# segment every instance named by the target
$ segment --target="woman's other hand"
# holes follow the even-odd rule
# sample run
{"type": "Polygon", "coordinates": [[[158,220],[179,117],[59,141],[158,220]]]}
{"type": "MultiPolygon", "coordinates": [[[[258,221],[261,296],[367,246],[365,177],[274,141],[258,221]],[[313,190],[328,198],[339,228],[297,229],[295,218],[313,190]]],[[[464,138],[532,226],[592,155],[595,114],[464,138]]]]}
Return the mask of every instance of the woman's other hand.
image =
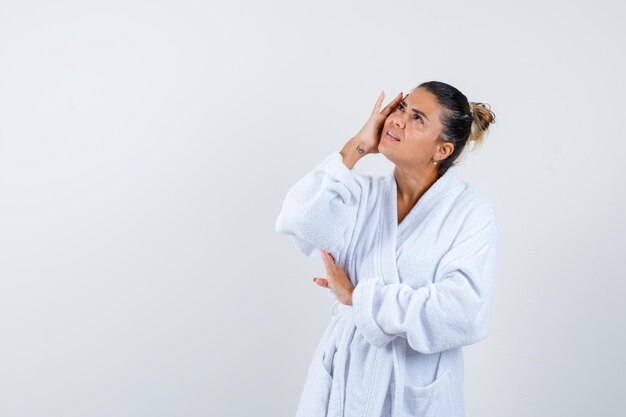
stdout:
{"type": "Polygon", "coordinates": [[[314,282],[319,285],[326,288],[330,288],[333,292],[338,300],[343,304],[352,306],[352,295],[354,287],[344,271],[335,261],[331,254],[321,249],[320,250],[328,277],[324,278],[317,277],[313,278],[314,282]]]}

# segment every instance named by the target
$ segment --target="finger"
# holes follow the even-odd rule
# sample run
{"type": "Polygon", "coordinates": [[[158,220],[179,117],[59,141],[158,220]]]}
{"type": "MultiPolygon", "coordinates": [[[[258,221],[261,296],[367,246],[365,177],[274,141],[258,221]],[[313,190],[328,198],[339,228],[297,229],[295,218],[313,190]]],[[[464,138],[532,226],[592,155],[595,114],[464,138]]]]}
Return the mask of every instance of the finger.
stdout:
{"type": "Polygon", "coordinates": [[[327,255],[330,260],[333,264],[336,264],[336,260],[334,258],[331,253],[327,253],[327,255]]]}
{"type": "Polygon", "coordinates": [[[331,253],[324,251],[323,252],[323,257],[325,258],[327,267],[327,271],[330,271],[337,266],[336,262],[334,258],[331,253]]]}
{"type": "Polygon", "coordinates": [[[381,93],[380,93],[373,109],[372,114],[378,113],[384,99],[385,93],[384,95],[384,90],[381,90],[381,93]]]}
{"type": "Polygon", "coordinates": [[[400,93],[394,98],[394,100],[387,105],[380,113],[383,115],[388,116],[392,111],[403,99],[403,95],[404,94],[400,93]]]}
{"type": "Polygon", "coordinates": [[[317,278],[313,278],[313,281],[318,285],[322,287],[328,288],[328,280],[321,278],[315,277],[317,278]]]}
{"type": "Polygon", "coordinates": [[[319,250],[321,255],[322,260],[325,262],[326,262],[325,252],[324,250],[320,248],[319,250]]]}
{"type": "Polygon", "coordinates": [[[333,273],[334,263],[334,262],[329,259],[329,257],[328,253],[320,249],[321,253],[321,255],[324,265],[326,271],[329,275],[333,273]]]}

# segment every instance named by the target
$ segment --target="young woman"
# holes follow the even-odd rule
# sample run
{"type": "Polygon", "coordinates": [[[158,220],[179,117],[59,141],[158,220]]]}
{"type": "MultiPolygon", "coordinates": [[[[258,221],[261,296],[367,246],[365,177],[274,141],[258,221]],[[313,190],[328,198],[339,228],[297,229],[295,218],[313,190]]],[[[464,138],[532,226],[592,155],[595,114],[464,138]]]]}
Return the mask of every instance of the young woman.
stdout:
{"type": "Polygon", "coordinates": [[[460,178],[455,165],[470,143],[480,144],[495,115],[486,104],[469,102],[459,90],[443,82],[429,81],[421,84],[404,97],[400,94],[381,110],[384,93],[380,94],[367,124],[339,150],[335,150],[289,189],[275,225],[276,230],[289,236],[303,255],[324,261],[327,277],[314,279],[315,283],[326,288],[336,300],[331,307],[331,318],[312,358],[297,411],[297,417],[352,417],[464,416],[462,347],[487,338],[495,282],[497,234],[494,210],[484,194],[460,178]],[[352,169],[364,155],[380,153],[396,165],[392,173],[381,176],[363,175],[352,169]]]}

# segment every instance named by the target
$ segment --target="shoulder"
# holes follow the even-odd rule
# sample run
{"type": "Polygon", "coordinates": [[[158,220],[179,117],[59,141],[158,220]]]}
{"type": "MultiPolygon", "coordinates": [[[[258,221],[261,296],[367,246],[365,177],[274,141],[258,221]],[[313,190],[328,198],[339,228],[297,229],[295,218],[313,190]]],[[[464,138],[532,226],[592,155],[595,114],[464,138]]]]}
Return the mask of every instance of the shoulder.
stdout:
{"type": "Polygon", "coordinates": [[[463,180],[459,180],[462,184],[461,191],[457,197],[455,207],[458,215],[462,216],[463,224],[471,229],[474,226],[484,226],[491,223],[495,226],[496,220],[496,216],[494,208],[487,194],[477,187],[463,180]]]}

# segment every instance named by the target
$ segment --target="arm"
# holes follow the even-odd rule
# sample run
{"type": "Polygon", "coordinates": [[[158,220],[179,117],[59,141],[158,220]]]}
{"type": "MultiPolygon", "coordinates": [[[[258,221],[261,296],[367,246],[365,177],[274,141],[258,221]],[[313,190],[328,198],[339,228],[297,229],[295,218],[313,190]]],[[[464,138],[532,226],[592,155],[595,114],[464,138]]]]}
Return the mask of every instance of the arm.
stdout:
{"type": "Polygon", "coordinates": [[[362,155],[357,152],[355,140],[349,140],[340,152],[335,150],[313,169],[289,189],[275,224],[275,231],[288,235],[301,253],[310,258],[322,260],[318,248],[323,248],[326,252],[337,253],[346,249],[349,243],[356,224],[357,213],[361,197],[361,185],[352,168],[362,155]]]}
{"type": "Polygon", "coordinates": [[[372,345],[382,347],[398,336],[405,337],[413,350],[428,354],[471,344],[487,337],[493,294],[496,266],[497,230],[493,213],[459,234],[450,250],[440,260],[436,273],[436,282],[416,289],[402,283],[385,285],[379,279],[367,279],[359,282],[353,291],[353,311],[357,328],[372,345]]]}

